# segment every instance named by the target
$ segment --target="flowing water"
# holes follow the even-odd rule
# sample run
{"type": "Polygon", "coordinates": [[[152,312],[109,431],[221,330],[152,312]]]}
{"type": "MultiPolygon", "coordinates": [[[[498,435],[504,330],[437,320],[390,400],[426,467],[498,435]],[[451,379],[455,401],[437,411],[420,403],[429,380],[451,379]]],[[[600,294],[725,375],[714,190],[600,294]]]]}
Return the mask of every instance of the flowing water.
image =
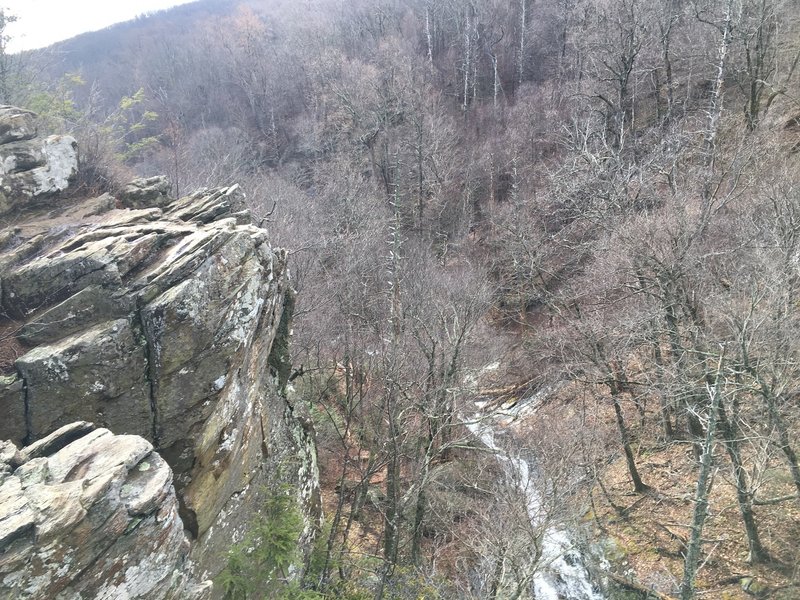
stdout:
{"type": "Polygon", "coordinates": [[[470,431],[485,445],[495,452],[510,481],[514,482],[525,499],[528,516],[535,528],[542,526],[546,528],[541,539],[542,550],[539,566],[533,578],[532,593],[536,600],[604,600],[605,596],[592,583],[582,555],[575,547],[569,535],[564,529],[557,526],[542,525],[542,492],[537,489],[531,476],[531,464],[526,460],[518,456],[512,456],[495,442],[495,431],[499,425],[491,418],[482,417],[464,422],[470,431]]]}

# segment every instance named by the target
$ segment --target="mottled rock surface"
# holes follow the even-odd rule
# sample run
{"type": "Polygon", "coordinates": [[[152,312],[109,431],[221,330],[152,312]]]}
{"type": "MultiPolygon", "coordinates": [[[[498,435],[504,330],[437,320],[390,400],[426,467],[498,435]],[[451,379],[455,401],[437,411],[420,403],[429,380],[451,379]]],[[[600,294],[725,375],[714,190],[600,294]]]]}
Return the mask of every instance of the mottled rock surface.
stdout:
{"type": "Polygon", "coordinates": [[[0,597],[26,599],[93,599],[97,598],[188,599],[210,598],[211,582],[198,583],[188,575],[185,566],[190,549],[178,513],[178,503],[172,483],[172,470],[147,441],[138,436],[113,434],[106,429],[95,429],[91,424],[78,422],[60,429],[41,441],[20,450],[10,442],[0,442],[0,597]]]}
{"type": "MultiPolygon", "coordinates": [[[[317,493],[313,442],[278,390],[269,359],[289,288],[285,251],[270,248],[266,231],[252,224],[240,191],[235,187],[201,191],[177,200],[142,200],[139,208],[127,208],[118,198],[54,199],[50,203],[14,205],[13,218],[0,219],[0,289],[0,412],[0,438],[26,445],[73,421],[90,421],[117,434],[138,435],[148,440],[172,468],[181,517],[192,539],[191,562],[198,573],[213,577],[224,565],[224,556],[233,540],[238,540],[270,490],[285,482],[295,487],[311,532],[317,493]]],[[[162,190],[161,179],[137,187],[162,190]]]]}
{"type": "Polygon", "coordinates": [[[77,174],[78,165],[77,142],[70,136],[50,136],[43,139],[37,138],[36,115],[32,112],[9,106],[0,106],[0,216],[9,215],[14,211],[36,204],[65,190],[77,174]]]}
{"type": "Polygon", "coordinates": [[[169,203],[168,195],[171,186],[168,180],[165,176],[156,176],[154,177],[137,179],[131,182],[124,187],[119,194],[119,199],[122,205],[127,208],[147,208],[157,206],[163,206],[169,203]]]}
{"type": "Polygon", "coordinates": [[[16,107],[7,105],[0,105],[0,144],[32,139],[37,136],[36,114],[30,111],[16,107]]]}

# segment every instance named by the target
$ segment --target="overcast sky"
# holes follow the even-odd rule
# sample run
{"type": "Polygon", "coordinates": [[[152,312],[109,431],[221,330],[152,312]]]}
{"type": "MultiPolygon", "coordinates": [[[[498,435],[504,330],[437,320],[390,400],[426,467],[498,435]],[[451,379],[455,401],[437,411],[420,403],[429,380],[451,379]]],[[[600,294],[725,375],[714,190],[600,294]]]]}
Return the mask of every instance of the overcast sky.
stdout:
{"type": "Polygon", "coordinates": [[[7,35],[11,36],[9,51],[13,52],[47,46],[55,42],[72,37],[84,32],[98,30],[118,22],[129,20],[141,14],[189,2],[194,0],[0,0],[0,7],[5,8],[7,13],[18,17],[18,21],[7,28],[7,35]]]}

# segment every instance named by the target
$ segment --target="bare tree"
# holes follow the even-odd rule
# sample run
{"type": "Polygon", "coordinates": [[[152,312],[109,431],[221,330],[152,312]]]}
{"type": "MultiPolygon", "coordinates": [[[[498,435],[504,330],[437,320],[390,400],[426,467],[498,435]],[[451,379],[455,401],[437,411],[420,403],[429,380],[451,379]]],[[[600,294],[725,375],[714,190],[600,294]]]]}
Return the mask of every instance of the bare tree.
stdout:
{"type": "Polygon", "coordinates": [[[695,579],[699,563],[703,530],[708,511],[708,499],[713,481],[712,472],[714,465],[713,452],[720,405],[724,391],[724,352],[719,355],[713,386],[708,384],[707,391],[710,402],[705,439],[703,447],[694,500],[695,505],[691,525],[691,533],[684,560],[684,571],[680,589],[681,600],[691,600],[695,593],[695,579]]]}

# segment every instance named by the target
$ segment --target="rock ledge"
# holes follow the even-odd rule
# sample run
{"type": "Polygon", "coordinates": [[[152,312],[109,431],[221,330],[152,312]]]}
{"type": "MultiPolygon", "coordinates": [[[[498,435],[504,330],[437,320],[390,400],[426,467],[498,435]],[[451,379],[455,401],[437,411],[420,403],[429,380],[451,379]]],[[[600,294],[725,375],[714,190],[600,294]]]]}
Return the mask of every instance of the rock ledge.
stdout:
{"type": "Polygon", "coordinates": [[[157,600],[169,598],[201,599],[210,597],[211,582],[198,584],[187,575],[186,563],[190,547],[178,514],[178,503],[172,483],[172,470],[147,441],[138,436],[118,435],[84,422],[78,422],[64,427],[36,443],[20,450],[10,442],[0,442],[0,598],[137,598],[157,600]]]}

